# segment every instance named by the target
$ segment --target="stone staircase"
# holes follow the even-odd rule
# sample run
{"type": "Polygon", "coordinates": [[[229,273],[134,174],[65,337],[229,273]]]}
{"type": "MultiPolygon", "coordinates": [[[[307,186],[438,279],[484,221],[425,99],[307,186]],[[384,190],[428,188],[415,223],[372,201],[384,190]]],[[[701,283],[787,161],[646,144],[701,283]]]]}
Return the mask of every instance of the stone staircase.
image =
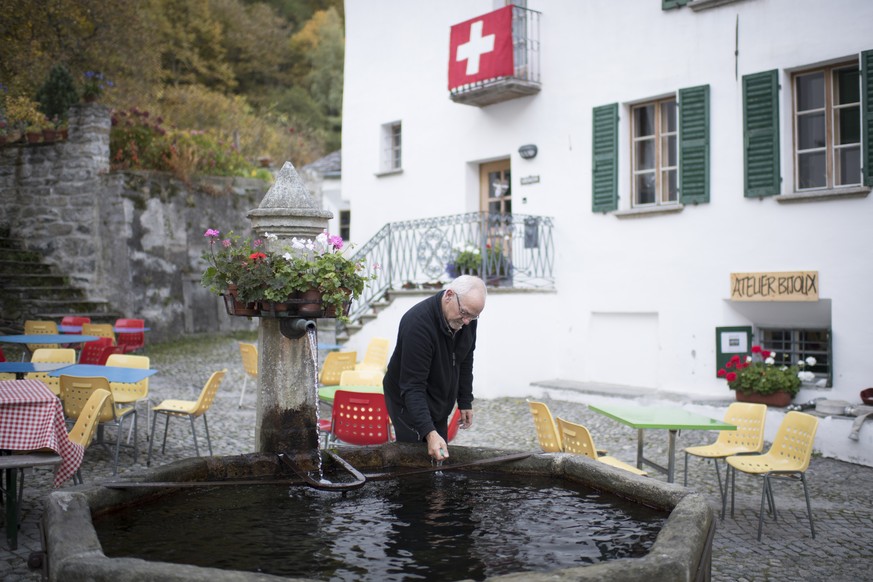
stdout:
{"type": "Polygon", "coordinates": [[[90,316],[94,322],[111,322],[121,315],[113,310],[106,300],[88,297],[83,290],[70,285],[67,275],[58,272],[57,268],[44,262],[42,255],[36,251],[26,250],[21,240],[10,237],[8,229],[0,229],[0,333],[17,333],[23,331],[23,321],[33,319],[58,321],[66,315],[90,316]]]}

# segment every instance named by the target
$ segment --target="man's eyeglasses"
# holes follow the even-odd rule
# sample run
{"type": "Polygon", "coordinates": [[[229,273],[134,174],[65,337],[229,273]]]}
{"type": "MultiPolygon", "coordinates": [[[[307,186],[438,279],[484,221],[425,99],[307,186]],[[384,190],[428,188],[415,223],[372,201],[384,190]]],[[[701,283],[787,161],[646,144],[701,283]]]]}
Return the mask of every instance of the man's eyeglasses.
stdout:
{"type": "Polygon", "coordinates": [[[456,300],[458,304],[459,312],[462,319],[467,319],[471,321],[478,320],[479,316],[478,315],[474,316],[462,307],[460,302],[459,295],[455,293],[456,300]]]}

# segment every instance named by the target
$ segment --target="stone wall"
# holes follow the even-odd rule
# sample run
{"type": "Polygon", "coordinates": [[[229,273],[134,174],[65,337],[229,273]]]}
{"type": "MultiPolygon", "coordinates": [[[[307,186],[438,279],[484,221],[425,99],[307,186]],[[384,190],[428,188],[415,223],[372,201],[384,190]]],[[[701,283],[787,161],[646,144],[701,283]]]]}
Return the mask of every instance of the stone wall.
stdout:
{"type": "Polygon", "coordinates": [[[262,180],[208,177],[184,183],[167,174],[152,172],[110,172],[109,155],[110,110],[100,105],[82,104],[70,109],[69,140],[52,144],[8,144],[0,149],[0,224],[9,228],[11,237],[20,239],[28,249],[34,249],[92,298],[105,298],[113,310],[127,317],[143,317],[151,328],[149,339],[157,342],[179,334],[254,328],[257,323],[225,315],[221,299],[207,293],[198,282],[204,266],[200,255],[206,247],[203,232],[208,228],[250,234],[249,210],[257,207],[269,186],[262,180]]]}

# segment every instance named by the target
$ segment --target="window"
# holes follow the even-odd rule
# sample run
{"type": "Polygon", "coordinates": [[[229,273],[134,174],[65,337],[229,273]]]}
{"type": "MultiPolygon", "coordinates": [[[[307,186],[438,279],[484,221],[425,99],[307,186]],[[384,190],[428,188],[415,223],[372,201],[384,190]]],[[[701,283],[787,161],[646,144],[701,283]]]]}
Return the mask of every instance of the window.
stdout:
{"type": "Polygon", "coordinates": [[[795,74],[793,80],[795,149],[794,153],[796,190],[831,188],[861,184],[861,136],[860,77],[858,65],[854,63],[839,65],[795,74]]]}
{"type": "Polygon", "coordinates": [[[832,356],[831,352],[830,331],[825,329],[759,329],[762,348],[776,352],[779,361],[789,362],[795,364],[809,357],[815,358],[816,364],[812,366],[804,366],[804,370],[812,372],[816,375],[816,383],[825,380],[827,388],[832,386],[832,356]]]}
{"type": "Polygon", "coordinates": [[[632,200],[634,206],[669,204],[678,203],[678,189],[677,174],[678,164],[677,107],[675,98],[671,98],[632,107],[632,147],[631,151],[633,175],[632,180],[632,200]]]}
{"type": "Polygon", "coordinates": [[[350,240],[350,210],[339,210],[339,234],[344,241],[350,240]]]}
{"type": "Polygon", "coordinates": [[[381,172],[394,172],[402,169],[401,146],[401,122],[394,122],[382,126],[382,145],[381,172]]]}

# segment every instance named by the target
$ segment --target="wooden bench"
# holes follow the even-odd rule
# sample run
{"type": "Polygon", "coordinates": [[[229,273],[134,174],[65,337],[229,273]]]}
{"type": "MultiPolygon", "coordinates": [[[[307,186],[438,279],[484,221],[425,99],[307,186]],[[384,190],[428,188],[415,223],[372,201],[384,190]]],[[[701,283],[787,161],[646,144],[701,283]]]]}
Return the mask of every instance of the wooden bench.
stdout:
{"type": "Polygon", "coordinates": [[[0,470],[5,470],[5,485],[0,488],[5,496],[5,516],[6,536],[10,551],[17,549],[18,522],[20,506],[24,487],[24,470],[28,468],[59,465],[62,460],[60,456],[51,452],[44,453],[33,453],[0,455],[0,470]],[[17,478],[20,474],[20,484],[17,478]]]}

